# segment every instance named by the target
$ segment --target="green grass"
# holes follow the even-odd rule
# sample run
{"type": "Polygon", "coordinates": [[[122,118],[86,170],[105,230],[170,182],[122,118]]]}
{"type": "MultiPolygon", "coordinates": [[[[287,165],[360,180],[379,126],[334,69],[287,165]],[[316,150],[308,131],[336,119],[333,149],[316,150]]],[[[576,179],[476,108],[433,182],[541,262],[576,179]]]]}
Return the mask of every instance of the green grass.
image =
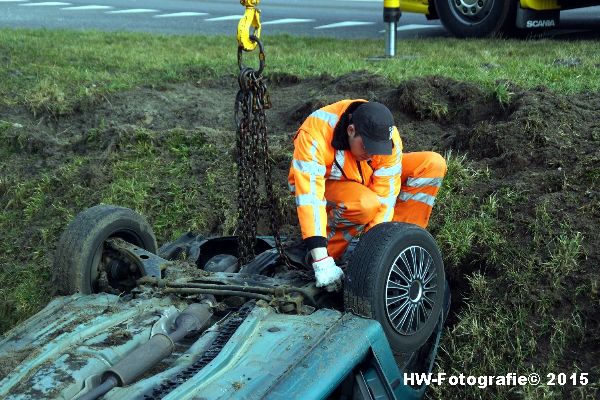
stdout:
{"type": "MultiPolygon", "coordinates": [[[[0,33],[0,57],[4,64],[0,70],[0,104],[18,104],[28,106],[33,112],[68,113],[79,104],[95,100],[113,92],[141,85],[160,86],[167,82],[202,80],[237,73],[236,44],[234,36],[164,36],[133,33],[111,33],[2,29],[0,33]]],[[[367,58],[384,53],[382,40],[354,40],[350,46],[347,41],[321,38],[299,38],[279,35],[273,36],[265,32],[262,37],[266,47],[267,73],[283,72],[303,77],[322,74],[340,75],[358,70],[367,70],[384,76],[396,83],[417,76],[438,75],[479,83],[495,94],[502,104],[510,102],[511,94],[506,82],[529,88],[543,85],[560,92],[574,92],[600,89],[600,81],[597,77],[600,54],[595,41],[507,40],[410,39],[398,42],[396,59],[374,62],[367,58]],[[572,67],[555,64],[556,59],[581,58],[582,64],[572,67]]],[[[251,65],[257,62],[256,53],[245,54],[244,61],[251,65]]]]}
{"type": "MultiPolygon", "coordinates": [[[[56,150],[69,155],[56,160],[42,154],[49,142],[0,117],[0,333],[42,308],[49,299],[47,283],[52,266],[52,255],[57,238],[76,212],[101,202],[131,207],[148,217],[161,243],[175,238],[187,230],[221,234],[235,233],[234,189],[221,182],[234,182],[236,173],[229,147],[213,138],[229,134],[223,140],[233,142],[232,133],[175,128],[159,132],[135,126],[116,137],[115,149],[107,151],[101,141],[110,128],[105,120],[86,133],[86,154],[75,153],[66,138],[52,138],[56,150]],[[35,174],[30,166],[48,157],[48,167],[35,174]]],[[[586,332],[579,304],[600,302],[600,281],[597,274],[584,282],[571,280],[586,256],[582,244],[586,238],[563,221],[557,222],[549,211],[552,205],[542,202],[536,206],[534,221],[518,228],[506,223],[524,202],[531,202],[527,193],[508,186],[482,198],[474,196],[474,185],[490,179],[491,170],[475,167],[464,154],[447,153],[448,173],[437,201],[430,228],[442,248],[449,276],[462,297],[453,299],[460,307],[456,323],[445,332],[437,368],[449,373],[465,372],[471,375],[516,372],[575,372],[579,368],[576,362],[564,357],[584,343],[586,332]],[[574,296],[580,301],[565,306],[560,300],[574,296]],[[519,228],[524,237],[512,237],[519,228]]],[[[160,88],[168,82],[195,82],[226,77],[233,80],[237,69],[234,37],[157,36],[140,34],[15,30],[0,30],[0,106],[23,106],[40,117],[50,115],[57,117],[116,93],[142,85],[160,88]]],[[[398,59],[374,62],[365,59],[383,52],[382,41],[347,41],[265,35],[268,73],[288,73],[304,77],[324,74],[341,75],[361,69],[380,74],[397,83],[416,76],[439,75],[480,84],[505,107],[511,104],[513,84],[528,88],[542,85],[566,93],[600,89],[600,80],[596,79],[600,57],[595,42],[487,40],[405,40],[398,42],[398,59]],[[575,67],[555,66],[556,58],[580,57],[582,64],[575,67]]],[[[508,391],[497,388],[479,389],[442,386],[431,390],[431,398],[464,398],[506,399],[508,391]]],[[[559,387],[524,387],[510,395],[517,399],[562,399],[559,387]]],[[[271,154],[277,165],[289,161],[291,148],[274,144],[271,154]]],[[[576,399],[592,398],[600,389],[597,384],[575,389],[571,394],[576,399]]],[[[445,105],[433,102],[427,117],[439,119],[449,112],[445,105]]],[[[598,168],[586,175],[590,188],[598,188],[598,168]]],[[[278,200],[293,209],[293,198],[277,193],[278,200]]]]}
{"type": "MultiPolygon", "coordinates": [[[[227,148],[206,140],[202,131],[190,131],[177,128],[160,132],[138,128],[120,137],[115,150],[108,153],[89,153],[84,156],[73,156],[68,146],[60,150],[66,154],[59,164],[31,177],[27,167],[41,158],[26,145],[29,137],[27,133],[16,134],[11,127],[3,129],[6,140],[0,141],[0,153],[7,155],[0,165],[0,187],[0,230],[3,234],[0,247],[0,333],[42,308],[50,300],[48,283],[52,266],[53,249],[61,232],[76,213],[96,203],[116,204],[134,209],[149,219],[161,244],[188,231],[202,232],[232,233],[235,224],[232,189],[221,183],[228,180],[235,182],[235,168],[227,148]],[[211,161],[200,178],[192,170],[195,159],[211,161]],[[221,225],[225,225],[225,231],[218,229],[221,225]]],[[[93,133],[88,139],[88,146],[99,146],[93,133]]],[[[1,123],[0,128],[8,124],[1,123]]]]}
{"type": "MultiPolygon", "coordinates": [[[[465,157],[447,153],[448,172],[436,204],[436,212],[432,217],[431,229],[442,248],[451,285],[463,286],[460,291],[461,298],[454,298],[454,302],[462,303],[456,322],[443,338],[440,353],[439,368],[448,374],[485,375],[503,374],[513,372],[521,374],[538,373],[543,377],[556,371],[579,372],[578,363],[564,359],[574,349],[583,349],[582,345],[587,335],[580,308],[576,301],[574,307],[561,306],[563,301],[574,296],[592,296],[579,304],[593,301],[594,283],[577,282],[577,286],[573,287],[571,278],[580,268],[583,257],[582,233],[573,231],[565,222],[558,230],[547,211],[548,204],[539,204],[531,228],[532,240],[517,241],[512,238],[505,222],[500,221],[498,213],[507,211],[528,197],[509,188],[501,190],[485,199],[476,199],[470,189],[475,181],[484,179],[489,172],[474,169],[465,157]]],[[[599,391],[598,382],[586,387],[575,388],[567,396],[560,387],[544,385],[512,389],[492,386],[485,389],[473,387],[432,387],[430,398],[465,398],[506,399],[509,392],[518,399],[556,399],[561,398],[590,399],[599,391]]]]}
{"type": "MultiPolygon", "coordinates": [[[[436,203],[436,211],[431,228],[442,245],[444,254],[452,266],[459,267],[468,258],[473,261],[485,259],[494,263],[501,257],[497,251],[503,248],[505,233],[499,230],[498,215],[499,200],[497,194],[493,194],[484,199],[480,199],[475,195],[469,193],[469,187],[477,180],[484,180],[489,177],[489,171],[473,169],[468,162],[465,155],[456,155],[450,152],[446,156],[448,171],[436,203]],[[473,258],[474,249],[483,249],[482,253],[473,258]]],[[[506,193],[505,197],[510,197],[510,193],[506,193]]]]}

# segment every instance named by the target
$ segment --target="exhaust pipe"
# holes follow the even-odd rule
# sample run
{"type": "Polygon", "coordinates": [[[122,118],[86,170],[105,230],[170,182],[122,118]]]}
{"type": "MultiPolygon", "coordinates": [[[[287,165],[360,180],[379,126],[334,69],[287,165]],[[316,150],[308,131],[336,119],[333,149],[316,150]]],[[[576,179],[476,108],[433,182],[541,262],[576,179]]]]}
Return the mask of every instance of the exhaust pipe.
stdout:
{"type": "Polygon", "coordinates": [[[141,345],[116,364],[102,375],[102,383],[80,397],[79,400],[95,400],[102,396],[115,387],[129,385],[155,365],[173,352],[176,343],[192,332],[203,330],[207,328],[212,314],[210,307],[207,303],[192,303],[176,318],[175,325],[176,329],[168,334],[159,333],[152,336],[149,341],[141,345]]]}

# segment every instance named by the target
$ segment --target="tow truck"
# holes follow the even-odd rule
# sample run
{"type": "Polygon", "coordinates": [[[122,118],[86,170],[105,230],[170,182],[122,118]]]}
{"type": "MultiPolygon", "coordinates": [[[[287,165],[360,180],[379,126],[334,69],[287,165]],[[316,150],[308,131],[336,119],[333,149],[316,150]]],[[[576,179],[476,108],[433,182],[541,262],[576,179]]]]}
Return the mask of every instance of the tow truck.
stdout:
{"type": "Polygon", "coordinates": [[[600,5],[600,0],[384,0],[384,21],[393,24],[397,23],[399,18],[399,11],[423,14],[429,19],[440,19],[447,30],[457,37],[474,37],[495,36],[500,34],[513,33],[516,29],[531,30],[537,30],[558,27],[560,22],[560,11],[585,7],[600,5]]]}

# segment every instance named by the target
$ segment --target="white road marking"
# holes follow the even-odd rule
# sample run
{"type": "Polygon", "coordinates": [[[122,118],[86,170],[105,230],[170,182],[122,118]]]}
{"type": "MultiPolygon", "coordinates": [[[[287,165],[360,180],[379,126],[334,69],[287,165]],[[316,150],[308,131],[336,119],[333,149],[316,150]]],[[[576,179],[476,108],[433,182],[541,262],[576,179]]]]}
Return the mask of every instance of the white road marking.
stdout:
{"type": "Polygon", "coordinates": [[[125,14],[144,13],[148,13],[159,12],[159,10],[151,9],[123,9],[125,10],[108,11],[105,13],[110,14],[125,14]]]}
{"type": "Polygon", "coordinates": [[[45,2],[41,3],[36,3],[18,4],[21,6],[67,6],[71,5],[71,3],[55,2],[45,2]]]}
{"type": "Polygon", "coordinates": [[[101,10],[111,9],[115,8],[111,6],[93,5],[90,5],[88,6],[79,6],[62,8],[62,10],[101,10]]]}
{"type": "Polygon", "coordinates": [[[433,25],[413,24],[407,24],[409,25],[404,25],[398,26],[396,30],[399,31],[405,31],[421,29],[436,28],[442,27],[439,25],[433,25]]]}
{"type": "Polygon", "coordinates": [[[18,2],[29,1],[27,0],[0,0],[0,3],[5,2],[18,2]]]}
{"type": "Polygon", "coordinates": [[[238,20],[242,18],[244,16],[242,15],[231,15],[227,16],[217,17],[213,18],[205,19],[205,21],[221,21],[238,20]]]}
{"type": "MultiPolygon", "coordinates": [[[[407,31],[423,29],[435,29],[442,28],[442,25],[436,25],[430,24],[432,25],[414,24],[407,24],[409,25],[404,25],[398,26],[396,30],[399,31],[407,31]]],[[[386,31],[387,30],[382,30],[378,32],[381,33],[385,33],[386,31]]]]}
{"type": "Polygon", "coordinates": [[[359,26],[370,25],[375,24],[375,22],[353,21],[347,21],[343,22],[331,24],[316,27],[313,29],[327,29],[344,27],[359,26]]]}
{"type": "Polygon", "coordinates": [[[312,19],[302,19],[290,18],[286,18],[284,19],[279,19],[270,21],[262,22],[262,25],[272,25],[283,24],[300,23],[313,22],[316,20],[312,19]]]}
{"type": "Polygon", "coordinates": [[[156,15],[155,14],[154,18],[163,18],[176,17],[180,17],[197,16],[208,15],[208,13],[188,12],[180,12],[176,13],[156,15]]]}

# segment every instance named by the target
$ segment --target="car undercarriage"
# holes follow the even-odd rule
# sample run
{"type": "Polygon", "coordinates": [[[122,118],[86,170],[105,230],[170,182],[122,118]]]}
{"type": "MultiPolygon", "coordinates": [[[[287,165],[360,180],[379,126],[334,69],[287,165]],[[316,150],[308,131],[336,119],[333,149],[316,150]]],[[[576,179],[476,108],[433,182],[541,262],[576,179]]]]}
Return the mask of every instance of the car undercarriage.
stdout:
{"type": "Polygon", "coordinates": [[[342,265],[346,275],[343,289],[337,292],[315,287],[313,272],[305,264],[306,251],[301,241],[284,240],[285,261],[271,236],[256,238],[254,260],[244,265],[239,265],[236,236],[209,238],[189,233],[157,249],[150,226],[137,213],[120,207],[101,205],[85,210],[67,227],[58,245],[54,281],[58,297],[34,317],[9,332],[0,343],[0,362],[11,370],[0,383],[0,396],[10,399],[43,398],[85,399],[224,398],[369,398],[421,398],[426,387],[403,385],[401,372],[430,372],[450,302],[439,251],[428,233],[414,225],[396,223],[381,224],[353,243],[347,254],[348,262],[342,265]],[[383,237],[392,237],[383,246],[373,247],[383,237]],[[315,369],[320,380],[314,381],[315,369]]]}

